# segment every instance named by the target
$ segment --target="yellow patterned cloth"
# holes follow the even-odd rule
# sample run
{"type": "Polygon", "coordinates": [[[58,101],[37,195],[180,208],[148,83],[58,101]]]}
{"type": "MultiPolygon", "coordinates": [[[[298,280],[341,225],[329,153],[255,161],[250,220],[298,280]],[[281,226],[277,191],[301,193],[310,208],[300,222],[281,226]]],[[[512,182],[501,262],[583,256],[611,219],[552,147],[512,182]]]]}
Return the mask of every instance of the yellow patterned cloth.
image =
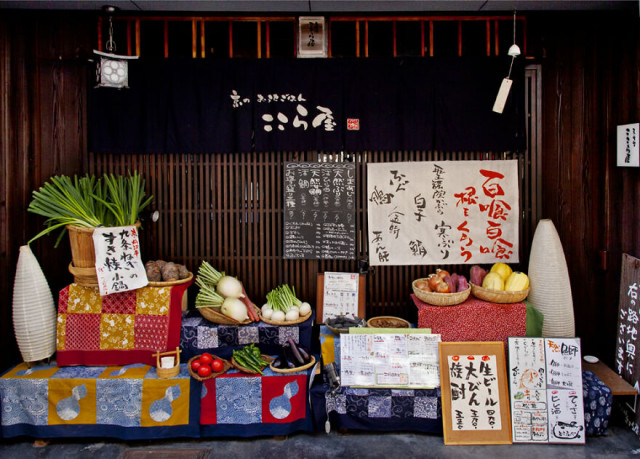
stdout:
{"type": "Polygon", "coordinates": [[[100,296],[98,288],[71,284],[62,290],[59,295],[57,333],[58,364],[62,366],[71,365],[100,365],[142,363],[152,364],[151,353],[175,348],[179,345],[182,295],[190,283],[169,287],[146,287],[136,290],[100,296]]]}

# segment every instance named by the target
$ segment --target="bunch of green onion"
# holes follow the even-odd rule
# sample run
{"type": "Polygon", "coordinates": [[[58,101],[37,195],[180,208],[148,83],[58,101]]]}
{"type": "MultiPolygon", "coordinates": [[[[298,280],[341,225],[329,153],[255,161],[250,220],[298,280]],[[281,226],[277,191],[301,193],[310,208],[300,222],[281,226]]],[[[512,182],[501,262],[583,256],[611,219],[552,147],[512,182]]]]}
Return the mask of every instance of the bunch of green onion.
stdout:
{"type": "Polygon", "coordinates": [[[200,288],[200,290],[195,300],[196,308],[207,307],[211,307],[219,310],[225,300],[222,296],[216,292],[216,286],[219,281],[226,274],[223,272],[219,272],[207,262],[203,261],[198,271],[195,282],[200,288]]]}
{"type": "Polygon", "coordinates": [[[58,229],[63,229],[56,242],[56,247],[62,238],[66,226],[93,227],[102,226],[109,227],[135,225],[140,212],[151,202],[153,197],[149,196],[145,201],[145,180],[135,171],[133,175],[123,176],[105,175],[101,178],[87,175],[82,177],[74,176],[73,179],[65,175],[53,176],[41,188],[32,192],[32,199],[27,210],[47,218],[45,222],[46,228],[31,239],[29,243],[58,229]]]}

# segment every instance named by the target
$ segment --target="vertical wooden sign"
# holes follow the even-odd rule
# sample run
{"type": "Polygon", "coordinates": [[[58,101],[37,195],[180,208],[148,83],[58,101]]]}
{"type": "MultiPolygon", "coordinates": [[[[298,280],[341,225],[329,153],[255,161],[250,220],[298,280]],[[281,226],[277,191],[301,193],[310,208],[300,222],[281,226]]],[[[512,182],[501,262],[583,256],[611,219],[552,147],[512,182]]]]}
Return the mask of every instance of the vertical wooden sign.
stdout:
{"type": "MultiPolygon", "coordinates": [[[[638,391],[640,384],[640,363],[638,359],[640,352],[637,348],[639,343],[638,337],[640,326],[639,322],[640,314],[640,304],[638,300],[638,287],[640,283],[640,260],[627,254],[623,254],[618,317],[618,322],[616,346],[616,371],[638,391]]],[[[637,395],[631,404],[623,405],[626,423],[632,428],[635,433],[640,435],[640,406],[637,395]]]]}

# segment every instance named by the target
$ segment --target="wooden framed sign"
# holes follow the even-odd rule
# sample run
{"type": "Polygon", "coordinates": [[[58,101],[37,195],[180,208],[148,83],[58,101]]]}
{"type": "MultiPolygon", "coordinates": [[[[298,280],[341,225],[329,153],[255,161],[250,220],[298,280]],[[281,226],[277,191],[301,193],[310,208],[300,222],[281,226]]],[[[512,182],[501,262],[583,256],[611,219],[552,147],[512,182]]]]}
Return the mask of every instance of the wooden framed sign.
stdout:
{"type": "Polygon", "coordinates": [[[511,444],[511,427],[505,355],[503,342],[441,342],[439,346],[444,444],[511,444]]]}

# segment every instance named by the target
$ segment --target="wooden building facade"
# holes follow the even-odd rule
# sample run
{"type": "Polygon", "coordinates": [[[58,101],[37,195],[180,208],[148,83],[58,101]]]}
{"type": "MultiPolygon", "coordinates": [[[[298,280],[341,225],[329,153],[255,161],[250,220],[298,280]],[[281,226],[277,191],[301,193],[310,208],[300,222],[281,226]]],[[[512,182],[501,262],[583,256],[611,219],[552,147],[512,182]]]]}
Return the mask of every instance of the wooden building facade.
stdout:
{"type": "MultiPolygon", "coordinates": [[[[315,299],[315,277],[318,272],[358,270],[357,261],[285,261],[278,253],[281,197],[278,189],[283,161],[344,160],[335,152],[240,153],[216,155],[98,155],[88,151],[87,92],[94,77],[89,58],[99,42],[99,16],[91,13],[4,11],[0,16],[0,293],[3,299],[0,315],[3,348],[2,369],[19,360],[11,320],[13,279],[19,248],[37,233],[43,221],[26,211],[32,192],[52,175],[116,172],[138,169],[146,178],[162,217],[158,224],[146,224],[143,239],[146,260],[158,257],[184,262],[196,270],[201,259],[212,260],[244,280],[251,295],[258,298],[283,280],[299,286],[302,296],[315,299]],[[259,194],[250,184],[263,184],[259,194]]],[[[551,218],[561,237],[571,277],[577,335],[582,339],[583,352],[593,354],[612,365],[614,357],[622,253],[640,257],[639,170],[616,167],[616,126],[639,120],[639,19],[625,12],[539,12],[518,16],[527,27],[521,38],[525,40],[528,71],[528,151],[516,155],[522,166],[525,201],[521,240],[523,248],[529,248],[538,219],[551,218]]],[[[412,319],[409,297],[411,280],[429,272],[429,268],[391,267],[374,271],[369,275],[367,315],[392,314],[412,319]]],[[[32,244],[54,293],[70,282],[68,245],[54,249],[51,237],[32,244]]],[[[476,152],[388,152],[355,153],[348,159],[355,162],[362,178],[368,161],[413,161],[439,159],[473,159],[483,154],[476,152]]],[[[333,54],[352,53],[362,58],[375,54],[375,35],[387,33],[374,20],[359,24],[354,47],[345,49],[336,46],[333,54]]],[[[295,42],[269,44],[267,26],[257,28],[252,58],[272,57],[295,42]]],[[[486,29],[486,43],[474,52],[493,54],[501,44],[499,25],[492,23],[486,29]]],[[[422,44],[413,53],[428,58],[433,49],[430,21],[417,30],[422,44]]],[[[466,44],[458,39],[461,26],[451,31],[450,53],[465,55],[466,44]]],[[[190,42],[197,58],[207,57],[209,46],[190,42]]],[[[359,204],[357,219],[366,226],[366,201],[359,204]]],[[[226,56],[233,57],[233,33],[228,31],[226,56]]],[[[388,52],[397,57],[396,25],[392,25],[393,46],[388,52]]],[[[127,44],[135,46],[136,28],[132,25],[127,44]]],[[[358,256],[367,256],[364,242],[358,248],[358,256]]],[[[526,270],[527,254],[523,253],[521,269],[526,270]]],[[[158,52],[172,52],[168,45],[158,52]]],[[[361,193],[367,194],[363,179],[361,193]]]]}

